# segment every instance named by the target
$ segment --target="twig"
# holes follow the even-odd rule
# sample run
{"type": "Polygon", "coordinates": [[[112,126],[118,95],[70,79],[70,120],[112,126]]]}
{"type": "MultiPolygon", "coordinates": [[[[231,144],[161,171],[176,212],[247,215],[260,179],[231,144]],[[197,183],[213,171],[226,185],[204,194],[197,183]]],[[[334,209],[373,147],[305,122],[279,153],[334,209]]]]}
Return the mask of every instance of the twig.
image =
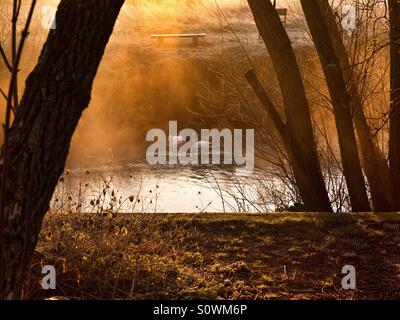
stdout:
{"type": "Polygon", "coordinates": [[[1,44],[0,45],[0,54],[7,68],[11,73],[12,71],[12,67],[9,61],[8,60],[7,56],[1,44]]]}
{"type": "MultiPolygon", "coordinates": [[[[0,88],[0,94],[4,97],[7,102],[8,100],[8,98],[4,91],[0,88]]],[[[11,104],[11,110],[14,115],[15,115],[15,110],[13,106],[11,104]]]]}

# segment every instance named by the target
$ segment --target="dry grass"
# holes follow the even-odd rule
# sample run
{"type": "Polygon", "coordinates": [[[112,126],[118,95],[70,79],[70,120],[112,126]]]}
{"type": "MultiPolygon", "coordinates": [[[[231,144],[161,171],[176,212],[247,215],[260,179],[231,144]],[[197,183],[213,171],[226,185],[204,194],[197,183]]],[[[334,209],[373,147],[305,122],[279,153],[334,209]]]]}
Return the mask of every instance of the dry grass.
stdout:
{"type": "Polygon", "coordinates": [[[398,214],[367,215],[305,214],[165,214],[127,215],[69,214],[63,215],[50,213],[44,221],[41,237],[32,266],[32,275],[25,298],[39,299],[49,296],[60,295],[75,299],[190,299],[194,298],[207,299],[391,299],[400,298],[400,249],[400,220],[398,214]],[[58,274],[56,291],[47,292],[39,288],[41,265],[55,264],[58,274]],[[341,268],[346,264],[355,265],[357,272],[357,290],[344,291],[341,287],[341,268]]]}

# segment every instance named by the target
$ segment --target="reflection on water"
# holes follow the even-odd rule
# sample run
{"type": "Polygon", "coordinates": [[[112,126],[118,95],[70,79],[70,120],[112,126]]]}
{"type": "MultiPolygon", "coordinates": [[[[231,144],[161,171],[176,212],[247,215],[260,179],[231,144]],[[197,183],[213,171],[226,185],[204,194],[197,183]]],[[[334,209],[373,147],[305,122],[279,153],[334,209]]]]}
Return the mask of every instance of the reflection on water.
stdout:
{"type": "Polygon", "coordinates": [[[229,212],[266,210],[262,203],[258,203],[257,176],[257,172],[249,177],[239,177],[234,175],[234,166],[178,166],[165,165],[151,166],[137,161],[122,165],[105,166],[88,169],[76,169],[66,171],[60,180],[52,199],[51,209],[62,211],[80,211],[85,212],[105,210],[124,212],[229,212]]]}

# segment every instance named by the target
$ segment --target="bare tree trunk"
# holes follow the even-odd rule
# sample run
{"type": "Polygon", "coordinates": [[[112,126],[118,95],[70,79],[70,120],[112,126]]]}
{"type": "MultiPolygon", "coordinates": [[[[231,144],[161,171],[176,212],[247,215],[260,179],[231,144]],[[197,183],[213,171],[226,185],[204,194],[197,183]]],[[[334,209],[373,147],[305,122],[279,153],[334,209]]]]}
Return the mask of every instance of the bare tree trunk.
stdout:
{"type": "Polygon", "coordinates": [[[352,115],[360,148],[362,164],[370,188],[372,203],[374,211],[391,211],[389,180],[389,169],[385,157],[376,143],[373,137],[365,116],[361,97],[359,91],[359,87],[355,79],[358,79],[356,67],[350,66],[349,59],[343,41],[342,36],[328,1],[324,0],[318,2],[327,27],[327,31],[340,64],[343,78],[347,86],[348,96],[350,100],[352,115]]]}
{"type": "Polygon", "coordinates": [[[332,101],[333,111],[335,118],[342,163],[352,208],[352,211],[360,211],[365,212],[370,210],[366,188],[359,158],[353,124],[350,106],[350,100],[346,89],[346,85],[341,71],[341,67],[330,38],[326,36],[329,32],[319,3],[327,0],[301,0],[302,7],[322,65],[332,101]]]}
{"type": "Polygon", "coordinates": [[[308,102],[305,93],[304,86],[290,40],[284,28],[277,12],[269,0],[248,0],[249,4],[259,31],[269,51],[277,76],[284,102],[287,129],[290,133],[292,150],[288,151],[293,155],[293,161],[292,166],[298,189],[307,211],[332,211],[331,206],[322,175],[316,148],[308,102]]]}
{"type": "Polygon", "coordinates": [[[389,0],[390,20],[390,56],[391,60],[390,65],[391,92],[390,97],[391,104],[390,125],[389,158],[390,168],[390,172],[393,206],[393,210],[400,210],[400,3],[395,0],[389,0]]]}
{"type": "MultiPolygon", "coordinates": [[[[291,150],[291,147],[289,146],[290,140],[287,129],[285,124],[282,120],[277,109],[270,98],[268,94],[262,85],[253,69],[249,69],[244,75],[246,79],[259,99],[264,110],[271,119],[273,125],[277,131],[279,138],[284,145],[286,149],[291,150]]],[[[291,159],[292,157],[290,154],[289,156],[291,159]]]]}
{"type": "Polygon", "coordinates": [[[37,242],[42,220],[49,207],[49,203],[59,178],[63,171],[72,135],[83,111],[89,104],[93,81],[122,4],[124,0],[61,0],[57,14],[57,29],[51,31],[45,44],[37,65],[26,81],[26,87],[15,119],[8,133],[9,141],[8,154],[10,161],[6,175],[6,196],[3,220],[3,248],[1,255],[3,274],[0,284],[0,298],[18,299],[28,272],[32,255],[37,242]]]}

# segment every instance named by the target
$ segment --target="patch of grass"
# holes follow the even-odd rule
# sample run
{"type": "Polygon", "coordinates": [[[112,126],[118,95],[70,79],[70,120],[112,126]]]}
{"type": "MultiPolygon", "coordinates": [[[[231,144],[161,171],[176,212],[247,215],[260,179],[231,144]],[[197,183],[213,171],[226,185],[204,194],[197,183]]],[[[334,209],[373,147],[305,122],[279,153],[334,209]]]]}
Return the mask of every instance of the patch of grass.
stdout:
{"type": "Polygon", "coordinates": [[[400,298],[400,292],[397,286],[400,281],[399,267],[400,259],[398,230],[400,225],[399,215],[387,214],[361,214],[357,215],[300,213],[284,214],[120,214],[112,218],[101,214],[51,213],[45,218],[40,239],[31,268],[32,276],[25,292],[27,298],[40,299],[50,296],[63,296],[73,299],[314,299],[341,299],[400,298]],[[42,276],[40,267],[47,264],[54,265],[57,271],[57,290],[50,292],[42,290],[39,285],[42,276]],[[355,265],[357,272],[357,289],[351,292],[341,289],[342,268],[346,263],[355,265]]]}

